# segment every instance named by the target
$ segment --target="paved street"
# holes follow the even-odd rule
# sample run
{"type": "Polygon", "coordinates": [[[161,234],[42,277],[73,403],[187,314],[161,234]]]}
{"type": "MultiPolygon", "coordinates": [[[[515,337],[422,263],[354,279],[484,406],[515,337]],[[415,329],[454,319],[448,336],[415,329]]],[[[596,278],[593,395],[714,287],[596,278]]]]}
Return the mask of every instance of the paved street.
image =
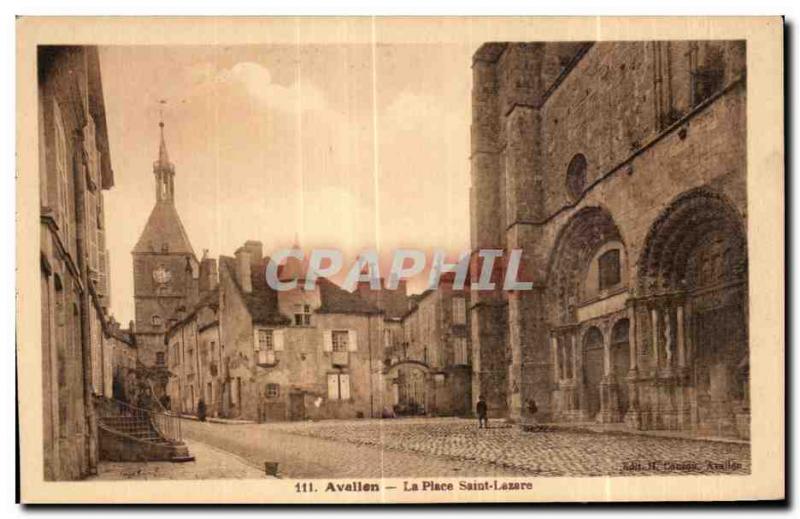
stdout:
{"type": "Polygon", "coordinates": [[[265,479],[264,472],[252,464],[232,454],[196,441],[186,440],[191,453],[195,456],[195,461],[178,463],[166,462],[100,462],[97,475],[89,479],[95,480],[118,480],[122,479],[145,480],[172,479],[265,479]]]}
{"type": "Polygon", "coordinates": [[[234,453],[258,465],[268,460],[279,462],[282,477],[335,477],[532,476],[585,476],[675,474],[750,473],[749,445],[666,438],[559,431],[525,432],[498,422],[489,430],[479,430],[472,420],[440,418],[432,419],[364,420],[231,425],[185,421],[183,430],[186,437],[204,442],[234,453]]]}

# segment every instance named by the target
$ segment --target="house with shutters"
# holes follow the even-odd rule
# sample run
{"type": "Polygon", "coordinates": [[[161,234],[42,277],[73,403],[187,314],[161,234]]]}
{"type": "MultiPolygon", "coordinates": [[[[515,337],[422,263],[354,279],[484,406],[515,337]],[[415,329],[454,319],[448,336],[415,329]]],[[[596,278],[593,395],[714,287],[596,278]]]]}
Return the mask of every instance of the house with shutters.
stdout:
{"type": "Polygon", "coordinates": [[[201,294],[200,303],[184,315],[177,315],[165,338],[171,376],[169,390],[172,409],[177,412],[195,414],[200,397],[205,401],[208,415],[265,422],[274,421],[381,416],[383,353],[381,342],[385,313],[379,302],[398,300],[395,295],[379,298],[362,297],[362,290],[350,293],[324,278],[318,281],[315,290],[307,291],[302,288],[302,266],[289,261],[278,270],[280,279],[298,279],[298,289],[278,293],[267,285],[265,273],[269,258],[264,257],[261,242],[247,241],[234,255],[219,257],[219,274],[204,261],[200,265],[201,286],[211,290],[201,294]],[[206,276],[213,278],[202,284],[206,276]]]}

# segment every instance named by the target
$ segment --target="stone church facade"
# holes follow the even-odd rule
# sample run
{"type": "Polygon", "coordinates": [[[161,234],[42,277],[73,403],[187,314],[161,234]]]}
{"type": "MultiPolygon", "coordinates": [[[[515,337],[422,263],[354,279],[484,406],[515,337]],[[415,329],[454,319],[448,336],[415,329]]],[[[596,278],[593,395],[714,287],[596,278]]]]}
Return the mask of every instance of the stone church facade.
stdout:
{"type": "Polygon", "coordinates": [[[649,42],[489,43],[479,48],[473,58],[471,237],[473,249],[523,249],[522,273],[535,285],[529,292],[477,292],[472,296],[473,395],[485,394],[491,414],[528,423],[530,401],[537,403],[536,421],[618,423],[639,429],[685,430],[715,436],[749,437],[749,347],[748,343],[745,43],[736,41],[649,42]]]}

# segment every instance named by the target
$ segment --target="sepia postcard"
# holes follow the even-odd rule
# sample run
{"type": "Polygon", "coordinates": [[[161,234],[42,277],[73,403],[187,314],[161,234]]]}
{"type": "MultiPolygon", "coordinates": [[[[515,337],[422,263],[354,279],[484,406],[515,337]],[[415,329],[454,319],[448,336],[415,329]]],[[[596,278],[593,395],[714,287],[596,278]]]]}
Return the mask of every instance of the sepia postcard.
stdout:
{"type": "Polygon", "coordinates": [[[784,498],[784,279],[783,20],[779,18],[302,18],[22,18],[17,19],[17,351],[21,499],[27,503],[401,503],[780,500],[784,498]]]}

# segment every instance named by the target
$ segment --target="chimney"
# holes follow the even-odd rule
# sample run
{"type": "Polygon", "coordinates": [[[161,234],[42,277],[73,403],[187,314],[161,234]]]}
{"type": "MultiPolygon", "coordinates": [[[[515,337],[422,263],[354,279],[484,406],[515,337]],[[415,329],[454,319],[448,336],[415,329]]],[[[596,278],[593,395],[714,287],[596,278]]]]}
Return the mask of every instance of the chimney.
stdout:
{"type": "Polygon", "coordinates": [[[215,259],[211,258],[204,258],[201,263],[200,268],[199,290],[201,294],[205,294],[216,288],[218,281],[217,263],[215,259]]]}
{"type": "Polygon", "coordinates": [[[263,258],[263,246],[262,242],[253,240],[249,240],[245,242],[244,247],[250,255],[251,265],[255,266],[260,264],[263,258]]]}
{"type": "Polygon", "coordinates": [[[236,265],[236,274],[240,285],[245,293],[252,293],[251,267],[250,254],[244,247],[240,247],[235,253],[236,265]]]}

